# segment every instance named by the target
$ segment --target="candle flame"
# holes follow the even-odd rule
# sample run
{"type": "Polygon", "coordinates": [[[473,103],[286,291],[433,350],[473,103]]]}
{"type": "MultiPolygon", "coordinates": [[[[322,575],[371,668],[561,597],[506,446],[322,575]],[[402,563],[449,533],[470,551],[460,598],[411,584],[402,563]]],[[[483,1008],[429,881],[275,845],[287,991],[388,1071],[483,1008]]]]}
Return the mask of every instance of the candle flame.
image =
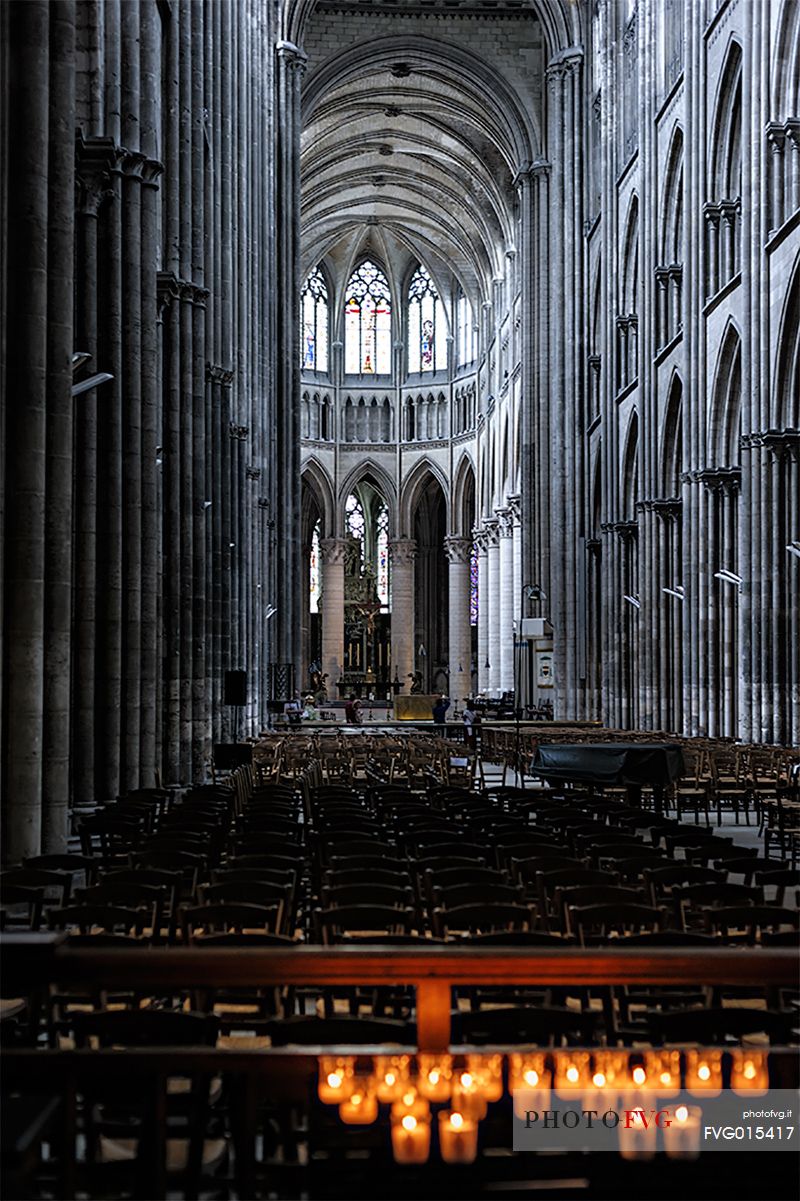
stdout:
{"type": "Polygon", "coordinates": [[[428,1079],[429,1083],[434,1084],[438,1083],[440,1076],[439,1072],[436,1070],[431,1070],[428,1075],[428,1079]]]}
{"type": "Polygon", "coordinates": [[[710,1068],[707,1064],[703,1063],[698,1068],[697,1074],[699,1079],[704,1081],[709,1079],[711,1074],[710,1068]]]}
{"type": "Polygon", "coordinates": [[[330,1073],[327,1078],[327,1082],[330,1087],[334,1089],[339,1088],[342,1083],[342,1076],[337,1073],[330,1073]]]}
{"type": "Polygon", "coordinates": [[[388,1072],[385,1076],[385,1083],[390,1086],[395,1083],[396,1078],[393,1072],[388,1072]]]}
{"type": "Polygon", "coordinates": [[[578,1069],[574,1066],[570,1066],[566,1072],[566,1079],[571,1083],[576,1083],[579,1078],[579,1074],[578,1069]]]}
{"type": "Polygon", "coordinates": [[[646,1078],[646,1074],[644,1070],[641,1066],[637,1066],[633,1071],[632,1076],[634,1083],[638,1085],[643,1084],[646,1078]]]}
{"type": "Polygon", "coordinates": [[[411,1131],[415,1129],[417,1125],[417,1119],[412,1115],[409,1114],[404,1116],[401,1123],[404,1129],[408,1131],[411,1131]]]}
{"type": "Polygon", "coordinates": [[[464,1119],[461,1113],[455,1112],[450,1115],[450,1126],[456,1129],[460,1129],[463,1125],[464,1119]]]}
{"type": "Polygon", "coordinates": [[[666,1071],[661,1073],[660,1077],[660,1081],[662,1085],[667,1085],[671,1083],[671,1074],[666,1071]]]}
{"type": "Polygon", "coordinates": [[[755,1066],[751,1060],[747,1060],[743,1069],[743,1074],[746,1079],[753,1079],[756,1075],[756,1070],[755,1066]]]}
{"type": "Polygon", "coordinates": [[[688,1119],[689,1113],[688,1108],[683,1105],[676,1108],[675,1116],[677,1121],[683,1123],[688,1119]]]}
{"type": "Polygon", "coordinates": [[[473,1082],[473,1078],[471,1074],[466,1072],[461,1075],[461,1083],[464,1088],[470,1088],[473,1082]]]}
{"type": "Polygon", "coordinates": [[[600,1088],[604,1086],[606,1082],[606,1076],[601,1072],[597,1072],[593,1077],[593,1083],[595,1087],[600,1088]]]}
{"type": "Polygon", "coordinates": [[[530,1086],[535,1086],[539,1081],[539,1074],[534,1070],[528,1070],[524,1075],[525,1082],[530,1086]]]}
{"type": "Polygon", "coordinates": [[[352,1104],[357,1106],[361,1104],[363,1098],[360,1093],[353,1093],[350,1099],[352,1104]]]}
{"type": "Polygon", "coordinates": [[[414,1102],[415,1098],[415,1094],[412,1092],[408,1092],[402,1097],[403,1103],[407,1106],[411,1106],[414,1102]]]}

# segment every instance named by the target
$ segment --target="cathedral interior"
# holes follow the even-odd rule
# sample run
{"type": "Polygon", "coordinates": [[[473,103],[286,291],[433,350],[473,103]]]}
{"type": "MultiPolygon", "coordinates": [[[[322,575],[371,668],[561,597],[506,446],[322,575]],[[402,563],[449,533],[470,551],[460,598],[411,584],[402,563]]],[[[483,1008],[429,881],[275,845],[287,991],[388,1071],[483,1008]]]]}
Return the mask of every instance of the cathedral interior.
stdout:
{"type": "Polygon", "coordinates": [[[0,4],[0,564],[3,1014],[11,1120],[2,1158],[8,1197],[387,1197],[708,1195],[713,1171],[730,1198],[792,1197],[788,1156],[770,1156],[770,1187],[740,1156],[687,1154],[638,1146],[614,1156],[527,1157],[520,1179],[502,1087],[569,1072],[598,1089],[678,1054],[691,1117],[701,1046],[726,1098],[794,1087],[798,1079],[795,952],[800,909],[800,10],[798,0],[3,0],[0,4]],[[123,1155],[110,1098],[113,1046],[128,1046],[132,1098],[118,1124],[134,1150],[123,1155]],[[590,888],[641,911],[589,931],[590,888]],[[156,1047],[188,1081],[183,1108],[153,1067],[156,1047]],[[331,951],[369,930],[358,971],[331,951]],[[481,905],[452,950],[454,908],[481,905]],[[255,1008],[245,1025],[219,1007],[233,996],[255,1008]],[[394,1105],[377,1120],[357,1116],[360,1103],[394,1105]],[[725,926],[714,905],[752,909],[725,926]],[[602,854],[613,827],[629,856],[602,854]],[[211,1100],[203,1063],[224,1085],[211,1100]],[[362,922],[343,932],[347,905],[362,922]]]}

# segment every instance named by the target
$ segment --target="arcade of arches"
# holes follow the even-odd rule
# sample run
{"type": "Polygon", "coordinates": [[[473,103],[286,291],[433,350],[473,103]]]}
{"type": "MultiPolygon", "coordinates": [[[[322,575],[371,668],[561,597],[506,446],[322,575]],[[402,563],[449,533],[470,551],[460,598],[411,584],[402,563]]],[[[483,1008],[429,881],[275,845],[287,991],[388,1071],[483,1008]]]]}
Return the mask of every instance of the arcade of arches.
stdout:
{"type": "Polygon", "coordinates": [[[794,0],[146,0],[11,0],[1,6],[2,96],[3,600],[2,754],[7,853],[14,859],[63,846],[70,801],[117,796],[154,783],[202,779],[213,743],[231,739],[235,712],[223,703],[225,670],[247,671],[246,733],[265,727],[270,703],[316,668],[336,687],[390,694],[419,672],[423,689],[551,702],[557,718],[794,745],[800,740],[800,10],[794,0]]]}

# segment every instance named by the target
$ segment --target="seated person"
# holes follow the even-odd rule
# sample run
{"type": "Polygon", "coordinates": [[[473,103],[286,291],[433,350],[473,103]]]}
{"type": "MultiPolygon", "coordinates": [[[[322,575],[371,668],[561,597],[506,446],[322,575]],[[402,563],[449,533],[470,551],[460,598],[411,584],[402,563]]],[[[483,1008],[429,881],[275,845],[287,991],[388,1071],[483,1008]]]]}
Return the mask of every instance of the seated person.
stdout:
{"type": "Polygon", "coordinates": [[[361,724],[361,701],[352,693],[345,705],[345,721],[350,724],[361,724]]]}
{"type": "Polygon", "coordinates": [[[305,699],[304,707],[302,715],[303,719],[312,721],[319,720],[320,716],[319,710],[317,709],[313,695],[308,695],[305,699]]]}
{"type": "Polygon", "coordinates": [[[283,713],[286,719],[292,724],[299,724],[302,718],[303,710],[300,692],[295,692],[294,697],[284,705],[283,713]]]}

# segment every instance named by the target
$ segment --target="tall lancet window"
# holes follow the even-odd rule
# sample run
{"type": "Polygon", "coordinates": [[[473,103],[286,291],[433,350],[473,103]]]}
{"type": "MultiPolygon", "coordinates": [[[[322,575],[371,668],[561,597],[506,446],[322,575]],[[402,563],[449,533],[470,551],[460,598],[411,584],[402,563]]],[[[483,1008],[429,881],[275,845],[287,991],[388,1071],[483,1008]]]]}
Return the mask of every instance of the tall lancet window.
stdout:
{"type": "Polygon", "coordinates": [[[442,306],[436,289],[427,271],[421,265],[411,279],[408,296],[408,370],[410,374],[433,371],[445,370],[447,365],[447,351],[445,339],[445,324],[442,306]]]}
{"type": "Polygon", "coordinates": [[[462,366],[472,363],[476,356],[476,341],[472,315],[472,308],[466,296],[460,290],[456,304],[457,348],[457,365],[462,366]]]}
{"type": "Polygon", "coordinates": [[[309,610],[311,614],[319,612],[320,588],[320,536],[321,524],[318,520],[314,526],[312,534],[309,564],[309,610]]]}
{"type": "Polygon", "coordinates": [[[345,307],[345,371],[349,374],[391,374],[391,295],[387,277],[375,263],[367,258],[353,273],[347,287],[345,307]]]}
{"type": "Polygon", "coordinates": [[[309,273],[301,293],[301,324],[302,334],[301,357],[301,369],[304,371],[326,373],[328,369],[328,297],[327,288],[323,274],[318,267],[309,273]]]}
{"type": "Polygon", "coordinates": [[[389,511],[385,504],[381,503],[376,517],[377,567],[377,590],[383,611],[388,613],[390,600],[389,581],[389,536],[388,532],[389,520],[389,511]]]}

